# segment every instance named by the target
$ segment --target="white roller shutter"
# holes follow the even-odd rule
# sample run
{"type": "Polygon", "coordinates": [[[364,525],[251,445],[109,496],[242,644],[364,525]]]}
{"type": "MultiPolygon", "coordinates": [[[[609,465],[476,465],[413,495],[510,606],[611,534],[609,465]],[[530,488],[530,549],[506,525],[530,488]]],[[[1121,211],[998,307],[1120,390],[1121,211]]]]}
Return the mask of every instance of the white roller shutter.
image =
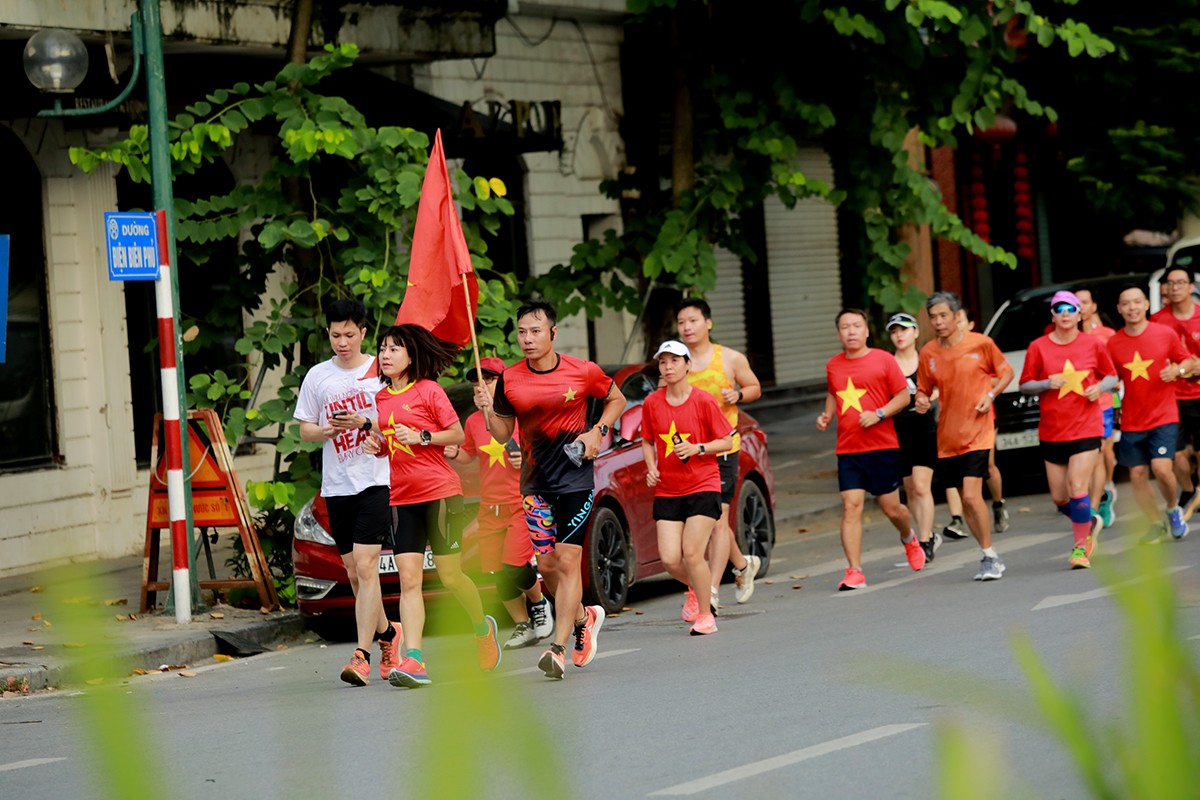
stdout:
{"type": "Polygon", "coordinates": [[[715,342],[742,352],[746,351],[746,341],[743,279],[741,259],[723,248],[714,248],[717,278],[715,289],[707,294],[706,299],[710,306],[713,322],[712,338],[715,342]]]}
{"type": "MultiPolygon", "coordinates": [[[[842,303],[836,214],[833,205],[818,199],[801,200],[791,211],[773,196],[764,203],[764,210],[776,384],[785,384],[823,380],[825,362],[840,349],[833,318],[842,303]]],[[[833,168],[826,153],[821,148],[803,148],[798,154],[797,165],[807,177],[823,180],[833,187],[833,168]]]]}

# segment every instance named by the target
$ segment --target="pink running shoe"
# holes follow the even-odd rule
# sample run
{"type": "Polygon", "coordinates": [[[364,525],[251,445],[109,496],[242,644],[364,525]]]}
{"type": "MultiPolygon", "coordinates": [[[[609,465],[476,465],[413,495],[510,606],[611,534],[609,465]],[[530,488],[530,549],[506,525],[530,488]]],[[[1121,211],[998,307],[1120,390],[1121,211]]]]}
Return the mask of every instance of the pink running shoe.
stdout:
{"type": "Polygon", "coordinates": [[[681,614],[683,621],[690,623],[695,622],[699,614],[698,600],[693,590],[689,587],[685,595],[685,599],[681,614]]]}
{"type": "Polygon", "coordinates": [[[860,568],[847,568],[845,571],[845,576],[838,586],[839,591],[853,590],[863,588],[867,586],[864,574],[860,568]]]}
{"type": "Polygon", "coordinates": [[[597,651],[598,639],[598,633],[602,626],[606,616],[602,606],[585,606],[585,622],[581,625],[577,625],[574,632],[575,645],[573,651],[573,663],[578,667],[584,667],[591,663],[597,651]]]}
{"type": "Polygon", "coordinates": [[[926,565],[926,555],[924,550],[915,535],[914,535],[911,541],[903,544],[907,560],[909,565],[913,571],[920,571],[926,565]]]}
{"type": "Polygon", "coordinates": [[[340,676],[343,681],[353,686],[365,686],[369,684],[370,665],[359,649],[355,650],[348,664],[344,666],[340,676]]]}
{"type": "Polygon", "coordinates": [[[399,667],[400,659],[399,655],[402,650],[402,627],[400,623],[390,622],[390,626],[394,631],[394,637],[390,642],[382,639],[378,640],[381,651],[381,658],[379,666],[380,679],[387,681],[391,670],[399,667]]]}
{"type": "Polygon", "coordinates": [[[718,631],[716,624],[715,617],[711,614],[703,614],[698,616],[690,631],[690,635],[696,636],[712,634],[718,631]]]}

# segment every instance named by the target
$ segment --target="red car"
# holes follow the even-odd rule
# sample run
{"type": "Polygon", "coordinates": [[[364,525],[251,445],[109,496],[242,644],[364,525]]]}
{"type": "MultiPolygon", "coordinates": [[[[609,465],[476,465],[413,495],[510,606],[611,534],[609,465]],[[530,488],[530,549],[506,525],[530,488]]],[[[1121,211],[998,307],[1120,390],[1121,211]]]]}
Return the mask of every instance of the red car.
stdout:
{"type": "MultiPolygon", "coordinates": [[[[585,542],[584,563],[585,603],[602,605],[609,613],[625,606],[629,588],[637,580],[663,572],[652,513],[653,491],[645,483],[646,470],[640,445],[641,403],[657,386],[656,364],[627,366],[608,370],[627,399],[627,405],[595,461],[595,505],[585,542]]],[[[296,521],[292,553],[299,610],[306,616],[352,615],[354,602],[345,570],[328,533],[323,499],[319,497],[303,509],[296,521]]],[[[767,437],[755,420],[743,411],[737,424],[742,437],[738,482],[733,503],[737,537],[743,551],[761,556],[760,576],[767,572],[775,540],[773,476],[767,451],[767,437]]],[[[493,584],[492,577],[480,570],[479,546],[473,522],[464,532],[463,567],[482,588],[493,584]]],[[[394,609],[399,597],[399,582],[391,552],[384,550],[380,565],[385,607],[394,609]]],[[[431,571],[424,586],[427,597],[445,592],[431,571]]],[[[432,571],[432,559],[427,549],[425,569],[432,571]]]]}

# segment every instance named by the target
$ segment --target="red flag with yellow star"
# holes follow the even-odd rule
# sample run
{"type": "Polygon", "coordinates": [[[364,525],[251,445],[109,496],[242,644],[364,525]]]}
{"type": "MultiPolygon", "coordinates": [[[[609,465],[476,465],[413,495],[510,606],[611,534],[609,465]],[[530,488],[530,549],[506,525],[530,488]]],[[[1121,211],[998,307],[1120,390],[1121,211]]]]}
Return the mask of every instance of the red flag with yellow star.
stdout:
{"type": "Polygon", "coordinates": [[[442,340],[464,345],[471,340],[479,290],[468,249],[453,199],[440,130],[435,135],[425,175],[415,223],[407,288],[395,324],[417,324],[442,340]]]}

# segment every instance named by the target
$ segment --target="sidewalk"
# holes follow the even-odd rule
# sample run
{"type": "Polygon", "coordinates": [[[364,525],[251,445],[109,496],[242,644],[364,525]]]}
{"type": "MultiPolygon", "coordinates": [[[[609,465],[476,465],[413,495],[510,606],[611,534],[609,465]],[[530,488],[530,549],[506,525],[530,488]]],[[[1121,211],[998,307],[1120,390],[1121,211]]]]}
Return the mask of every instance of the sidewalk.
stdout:
{"type": "MultiPolygon", "coordinates": [[[[302,636],[305,622],[294,609],[265,614],[223,606],[195,614],[191,623],[177,624],[172,613],[138,614],[143,561],[140,555],[39,570],[0,580],[0,691],[10,687],[10,681],[29,690],[81,683],[103,676],[128,676],[134,669],[155,670],[162,666],[183,667],[207,660],[222,650],[214,632],[230,632],[267,651],[280,641],[302,636]]],[[[836,523],[840,509],[834,456],[834,433],[819,434],[814,427],[817,407],[764,425],[775,477],[777,538],[784,539],[836,523]]],[[[219,575],[232,537],[227,533],[213,550],[219,575]]],[[[169,546],[165,546],[160,575],[170,575],[169,546]]],[[[201,559],[201,572],[208,575],[201,559]]]]}

